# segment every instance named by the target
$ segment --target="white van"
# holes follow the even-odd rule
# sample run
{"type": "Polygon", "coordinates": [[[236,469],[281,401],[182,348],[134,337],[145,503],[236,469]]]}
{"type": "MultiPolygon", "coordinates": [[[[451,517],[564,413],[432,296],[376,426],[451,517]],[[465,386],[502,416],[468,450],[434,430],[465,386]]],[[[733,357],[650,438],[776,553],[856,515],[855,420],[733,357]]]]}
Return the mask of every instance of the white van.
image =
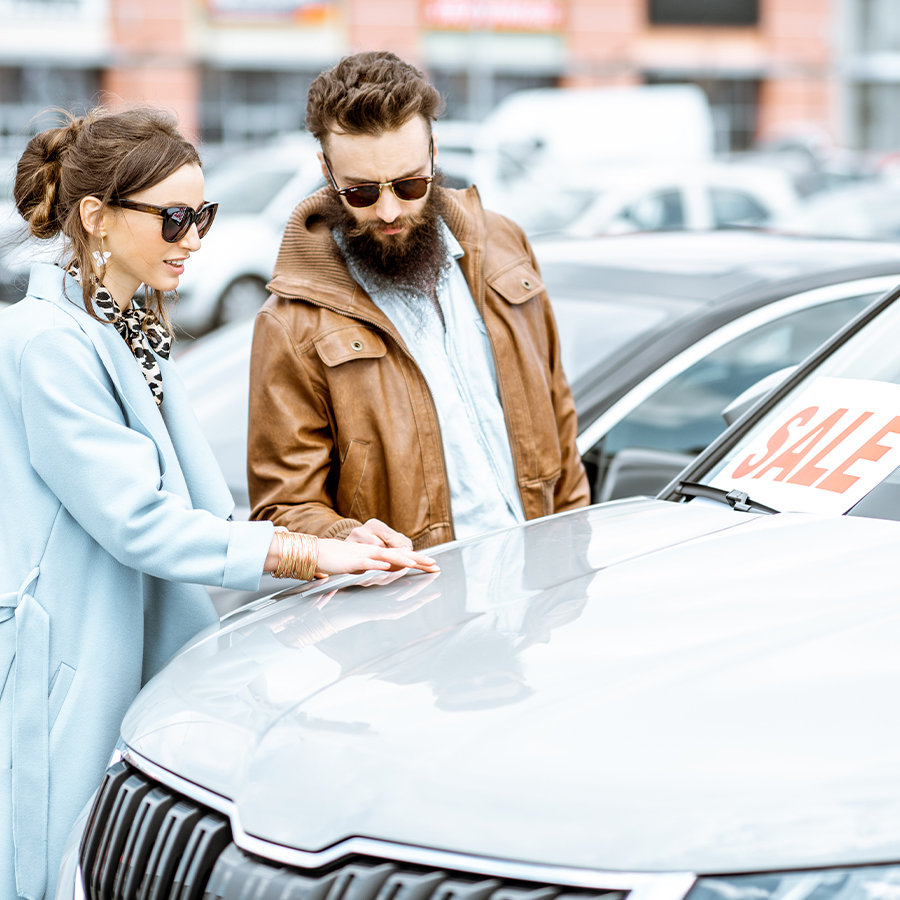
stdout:
{"type": "Polygon", "coordinates": [[[569,165],[612,164],[632,164],[651,161],[679,161],[699,163],[710,160],[714,152],[713,118],[705,93],[696,85],[653,85],[581,89],[537,89],[513,93],[499,104],[484,121],[484,139],[516,157],[532,169],[551,161],[569,165]]]}

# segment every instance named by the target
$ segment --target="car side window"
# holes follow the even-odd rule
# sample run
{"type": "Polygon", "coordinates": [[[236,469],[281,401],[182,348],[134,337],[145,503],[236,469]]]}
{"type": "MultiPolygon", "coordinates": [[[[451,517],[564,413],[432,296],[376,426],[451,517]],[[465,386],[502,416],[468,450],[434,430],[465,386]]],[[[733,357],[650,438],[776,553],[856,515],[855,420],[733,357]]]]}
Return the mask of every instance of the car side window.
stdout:
{"type": "Polygon", "coordinates": [[[720,228],[739,225],[748,226],[759,224],[768,218],[768,212],[756,199],[743,191],[726,188],[711,188],[710,195],[714,227],[720,228]]]}
{"type": "Polygon", "coordinates": [[[654,193],[640,199],[623,210],[615,220],[615,230],[623,229],[645,231],[679,229],[685,226],[684,204],[679,190],[666,190],[654,193]]]}
{"type": "Polygon", "coordinates": [[[656,494],[693,457],[717,437],[726,427],[721,411],[745,390],[772,372],[798,363],[876,297],[873,293],[816,305],[786,315],[734,338],[683,370],[626,414],[584,457],[594,480],[592,499],[612,499],[637,493],[656,494]],[[631,463],[641,466],[640,479],[624,478],[614,460],[625,450],[631,463]],[[610,474],[622,478],[622,485],[603,484],[610,474]]]}

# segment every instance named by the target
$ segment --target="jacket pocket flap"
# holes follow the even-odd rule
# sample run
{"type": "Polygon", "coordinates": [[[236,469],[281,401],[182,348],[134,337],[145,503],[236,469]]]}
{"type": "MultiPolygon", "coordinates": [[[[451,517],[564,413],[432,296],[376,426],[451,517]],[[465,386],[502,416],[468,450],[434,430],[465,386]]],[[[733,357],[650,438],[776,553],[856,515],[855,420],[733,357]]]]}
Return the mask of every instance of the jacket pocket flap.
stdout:
{"type": "Polygon", "coordinates": [[[530,261],[524,261],[488,278],[486,283],[511,304],[519,304],[544,291],[545,286],[530,261]]]}
{"type": "Polygon", "coordinates": [[[351,326],[334,331],[315,341],[315,347],[320,358],[328,366],[336,366],[354,359],[383,357],[386,352],[385,344],[379,335],[371,330],[361,326],[351,326]]]}

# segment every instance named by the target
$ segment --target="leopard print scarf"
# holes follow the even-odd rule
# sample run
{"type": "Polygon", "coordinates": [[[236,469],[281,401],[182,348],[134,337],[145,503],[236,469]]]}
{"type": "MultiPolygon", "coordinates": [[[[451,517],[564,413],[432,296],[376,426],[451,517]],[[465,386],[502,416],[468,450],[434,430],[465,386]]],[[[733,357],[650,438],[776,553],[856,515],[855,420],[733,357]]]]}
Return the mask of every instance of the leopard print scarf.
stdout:
{"type": "MultiPolygon", "coordinates": [[[[161,406],[163,399],[162,375],[153,351],[163,359],[168,359],[171,351],[172,339],[153,311],[137,306],[132,306],[121,312],[107,289],[97,281],[92,296],[92,302],[115,327],[126,342],[140,366],[157,406],[161,406]]],[[[72,262],[64,269],[81,285],[81,272],[76,262],[72,262]]]]}

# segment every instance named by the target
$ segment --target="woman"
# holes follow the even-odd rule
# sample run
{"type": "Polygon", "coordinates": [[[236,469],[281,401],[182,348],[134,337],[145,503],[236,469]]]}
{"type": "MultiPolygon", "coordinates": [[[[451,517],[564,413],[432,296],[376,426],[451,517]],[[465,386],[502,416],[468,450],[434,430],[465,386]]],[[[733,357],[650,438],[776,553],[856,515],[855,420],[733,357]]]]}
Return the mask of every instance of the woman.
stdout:
{"type": "Polygon", "coordinates": [[[35,136],[18,162],[15,200],[33,235],[46,239],[62,233],[70,250],[66,267],[35,264],[26,298],[0,314],[0,740],[0,897],[52,898],[65,836],[99,780],[116,741],[123,714],[143,683],[187,640],[218,619],[202,584],[255,590],[262,572],[307,579],[323,574],[410,567],[434,571],[433,559],[412,552],[408,540],[380,523],[369,523],[361,542],[330,541],[276,531],[270,522],[230,522],[233,502],[170,361],[164,292],[174,291],[189,259],[212,224],[217,206],[205,201],[199,155],[158,111],[134,109],[114,114],[101,109],[35,136]],[[135,305],[131,297],[144,283],[146,305],[135,305]]]}

